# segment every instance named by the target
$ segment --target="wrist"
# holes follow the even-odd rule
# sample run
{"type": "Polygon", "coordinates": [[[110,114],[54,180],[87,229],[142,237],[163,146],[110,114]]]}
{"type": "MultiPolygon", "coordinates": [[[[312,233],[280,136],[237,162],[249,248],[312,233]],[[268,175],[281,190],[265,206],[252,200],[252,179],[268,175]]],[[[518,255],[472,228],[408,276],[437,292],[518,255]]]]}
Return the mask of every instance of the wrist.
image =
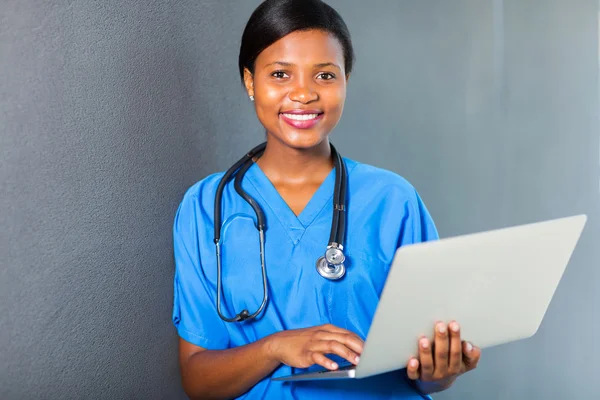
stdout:
{"type": "Polygon", "coordinates": [[[414,381],[414,385],[419,392],[426,395],[447,390],[452,386],[456,379],[455,377],[436,381],[430,381],[426,382],[419,380],[414,381]]]}
{"type": "Polygon", "coordinates": [[[262,345],[263,345],[263,352],[266,358],[270,361],[277,363],[281,363],[281,358],[279,352],[280,347],[277,332],[264,338],[262,345]]]}

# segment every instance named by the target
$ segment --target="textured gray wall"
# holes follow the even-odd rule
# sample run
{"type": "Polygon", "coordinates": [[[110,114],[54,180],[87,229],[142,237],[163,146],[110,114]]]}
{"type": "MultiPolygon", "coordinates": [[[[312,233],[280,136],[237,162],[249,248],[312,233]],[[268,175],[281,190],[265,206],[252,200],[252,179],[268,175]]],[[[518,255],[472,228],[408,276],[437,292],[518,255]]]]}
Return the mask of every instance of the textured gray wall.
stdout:
{"type": "Polygon", "coordinates": [[[175,210],[186,187],[215,168],[215,142],[225,143],[228,132],[241,131],[235,94],[226,96],[222,84],[227,81],[242,98],[234,73],[236,40],[242,27],[241,16],[234,27],[228,18],[234,11],[220,2],[176,1],[157,2],[121,1],[12,1],[0,5],[0,237],[1,289],[0,399],[42,398],[47,399],[162,399],[182,397],[176,359],[176,335],[171,325],[172,273],[171,227],[175,210]]]}
{"type": "Polygon", "coordinates": [[[595,381],[600,374],[599,314],[600,306],[600,142],[598,88],[598,0],[559,1],[531,0],[376,1],[370,2],[339,0],[331,2],[346,12],[360,56],[351,82],[345,115],[334,136],[342,153],[400,172],[417,187],[433,215],[442,237],[585,212],[590,218],[581,241],[536,337],[485,351],[479,369],[461,379],[450,391],[434,396],[438,399],[551,399],[598,398],[599,386],[595,381]],[[376,10],[370,4],[381,4],[376,10]]]}
{"type": "MultiPolygon", "coordinates": [[[[183,398],[178,379],[175,333],[170,324],[172,264],[171,227],[174,211],[186,187],[207,174],[224,168],[263,136],[238,80],[236,66],[238,45],[243,25],[259,1],[62,1],[4,0],[0,8],[0,366],[0,398],[94,399],[183,398]]],[[[418,187],[444,236],[584,212],[590,215],[589,225],[536,338],[486,351],[480,368],[438,399],[558,399],[596,397],[595,379],[600,373],[598,358],[600,283],[598,239],[600,231],[597,1],[497,0],[412,1],[382,0],[330,0],[349,22],[359,56],[356,71],[351,80],[345,114],[333,137],[344,155],[400,172],[418,187]]]]}

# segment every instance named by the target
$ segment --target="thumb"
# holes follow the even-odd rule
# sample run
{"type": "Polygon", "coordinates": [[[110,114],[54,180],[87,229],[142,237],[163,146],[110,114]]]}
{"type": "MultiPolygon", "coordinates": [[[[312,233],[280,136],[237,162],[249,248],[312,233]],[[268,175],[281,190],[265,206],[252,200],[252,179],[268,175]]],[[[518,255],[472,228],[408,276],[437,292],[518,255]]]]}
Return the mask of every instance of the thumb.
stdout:
{"type": "Polygon", "coordinates": [[[463,346],[463,362],[465,366],[467,371],[474,369],[477,365],[479,361],[481,355],[481,351],[478,347],[474,346],[469,342],[464,341],[463,346]]]}

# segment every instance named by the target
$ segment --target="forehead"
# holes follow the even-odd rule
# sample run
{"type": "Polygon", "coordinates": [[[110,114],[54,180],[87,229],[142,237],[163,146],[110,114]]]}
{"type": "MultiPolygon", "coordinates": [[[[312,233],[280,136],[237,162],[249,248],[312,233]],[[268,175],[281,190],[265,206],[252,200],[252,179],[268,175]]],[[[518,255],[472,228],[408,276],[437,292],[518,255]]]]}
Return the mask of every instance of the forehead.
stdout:
{"type": "Polygon", "coordinates": [[[278,61],[283,61],[296,64],[311,64],[326,62],[334,62],[343,67],[344,56],[342,44],[332,35],[326,32],[318,30],[311,30],[309,31],[298,31],[290,33],[271,45],[261,52],[256,61],[257,66],[267,64],[278,61]]]}

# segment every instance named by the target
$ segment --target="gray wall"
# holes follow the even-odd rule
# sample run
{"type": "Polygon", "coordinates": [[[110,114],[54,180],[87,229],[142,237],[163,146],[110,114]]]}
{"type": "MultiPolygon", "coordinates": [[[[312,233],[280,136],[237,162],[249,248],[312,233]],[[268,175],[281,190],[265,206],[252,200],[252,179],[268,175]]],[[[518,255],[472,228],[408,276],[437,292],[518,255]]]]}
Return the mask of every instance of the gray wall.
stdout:
{"type": "MultiPolygon", "coordinates": [[[[3,1],[0,8],[0,342],[0,398],[97,399],[183,398],[178,379],[175,333],[170,324],[172,264],[170,224],[184,189],[208,173],[224,169],[245,150],[262,139],[261,130],[237,79],[236,60],[241,29],[258,1],[48,1],[3,1]]],[[[598,236],[600,232],[598,81],[598,0],[557,1],[535,0],[376,1],[330,0],[349,22],[359,56],[343,119],[332,137],[344,155],[402,173],[420,190],[444,237],[583,212],[590,214],[588,227],[536,338],[486,351],[479,368],[437,399],[594,398],[597,394],[600,323],[597,319],[600,297],[598,236]]]]}

